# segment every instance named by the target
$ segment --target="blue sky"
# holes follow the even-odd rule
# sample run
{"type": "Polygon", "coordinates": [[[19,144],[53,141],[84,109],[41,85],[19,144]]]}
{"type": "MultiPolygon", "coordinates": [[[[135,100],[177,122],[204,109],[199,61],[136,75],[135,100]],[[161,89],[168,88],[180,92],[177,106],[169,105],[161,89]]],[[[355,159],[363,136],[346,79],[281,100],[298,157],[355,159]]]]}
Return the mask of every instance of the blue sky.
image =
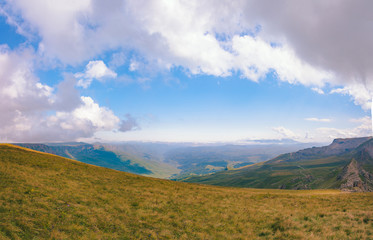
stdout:
{"type": "MultiPolygon", "coordinates": [[[[372,51],[369,22],[347,13],[343,3],[336,3],[334,16],[330,16],[323,0],[299,6],[296,11],[287,5],[274,2],[272,7],[256,1],[222,2],[218,4],[208,1],[175,2],[161,1],[118,1],[108,4],[98,1],[57,1],[52,5],[40,0],[0,3],[0,99],[2,103],[0,121],[0,140],[14,142],[67,141],[143,141],[200,142],[244,142],[248,140],[289,138],[305,142],[326,142],[338,137],[354,137],[371,135],[371,60],[364,51],[352,51],[357,44],[368,52],[372,51]],[[334,32],[352,20],[363,27],[342,33],[334,32]],[[277,8],[292,13],[284,16],[280,12],[263,11],[263,8],[277,8]],[[320,10],[317,16],[311,9],[316,7],[320,10]]],[[[353,7],[368,18],[373,18],[363,10],[369,2],[359,1],[353,7]]]]}

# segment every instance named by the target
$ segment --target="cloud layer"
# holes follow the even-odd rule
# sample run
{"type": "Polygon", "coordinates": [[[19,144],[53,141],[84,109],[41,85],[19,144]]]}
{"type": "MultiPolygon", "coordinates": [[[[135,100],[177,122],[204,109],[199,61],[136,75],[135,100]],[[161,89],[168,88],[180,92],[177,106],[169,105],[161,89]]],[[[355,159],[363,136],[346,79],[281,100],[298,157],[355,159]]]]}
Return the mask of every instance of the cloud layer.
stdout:
{"type": "MultiPolygon", "coordinates": [[[[326,94],[325,86],[333,88],[329,93],[350,95],[354,102],[366,110],[370,109],[373,87],[373,33],[371,29],[373,2],[368,0],[346,1],[329,1],[317,0],[308,2],[291,0],[279,1],[240,0],[236,1],[200,1],[116,0],[109,3],[99,0],[65,1],[48,3],[44,0],[25,0],[9,1],[2,4],[0,14],[6,17],[8,23],[14,25],[19,33],[35,44],[12,51],[3,46],[0,50],[0,79],[2,111],[0,134],[6,138],[17,140],[27,139],[25,132],[42,139],[43,133],[33,132],[53,129],[64,134],[55,134],[63,139],[92,136],[95,131],[113,129],[125,130],[138,127],[129,117],[121,122],[111,110],[99,106],[91,97],[80,95],[75,85],[88,89],[93,79],[100,81],[118,76],[113,69],[129,60],[131,71],[139,71],[144,63],[160,70],[167,70],[181,66],[188,74],[205,74],[222,77],[228,76],[234,73],[253,81],[260,81],[269,73],[275,72],[278,80],[307,86],[320,94],[326,94]],[[65,80],[55,87],[42,84],[34,74],[36,67],[35,61],[48,67],[86,65],[84,72],[64,76],[65,80]],[[93,60],[112,50],[112,62],[107,66],[102,60],[93,60]],[[126,51],[134,51],[139,58],[128,59],[122,55],[126,51]],[[18,131],[20,136],[12,136],[18,131]]],[[[278,132],[285,135],[293,134],[279,127],[278,132]]]]}
{"type": "MultiPolygon", "coordinates": [[[[184,1],[114,1],[109,4],[99,1],[81,1],[50,5],[41,0],[32,2],[23,0],[10,5],[14,12],[20,12],[23,19],[24,32],[29,31],[35,32],[41,37],[40,50],[50,58],[56,58],[66,63],[71,64],[87,60],[108,49],[121,48],[134,48],[147,58],[158,63],[160,67],[183,66],[193,74],[203,73],[218,76],[230,75],[234,71],[240,71],[243,77],[256,81],[265,76],[269,71],[276,70],[280,80],[312,86],[322,87],[327,83],[334,85],[343,85],[349,89],[364,88],[371,94],[373,87],[372,78],[373,32],[371,28],[373,2],[365,0],[349,2],[319,0],[305,3],[300,1],[261,1],[257,0],[241,1],[184,1]]],[[[371,97],[361,97],[351,90],[346,92],[356,98],[356,103],[361,105],[366,109],[371,97]]]]}
{"type": "MultiPolygon", "coordinates": [[[[243,16],[250,15],[255,9],[243,15],[242,9],[248,8],[249,3],[241,2],[234,4],[223,2],[203,1],[205,2],[193,1],[188,2],[180,1],[171,2],[167,1],[115,1],[110,4],[106,4],[101,1],[83,1],[78,3],[72,2],[68,8],[46,4],[42,1],[20,1],[9,6],[13,12],[20,12],[24,20],[24,29],[31,31],[40,36],[39,50],[48,58],[56,58],[64,63],[75,64],[89,59],[107,50],[118,48],[134,48],[147,58],[151,62],[155,62],[162,68],[169,68],[173,66],[182,66],[193,74],[201,73],[218,76],[226,76],[236,71],[240,72],[242,76],[254,81],[264,77],[269,72],[275,70],[280,80],[308,85],[324,86],[324,81],[331,78],[332,74],[317,66],[313,66],[302,60],[285,41],[277,42],[278,46],[274,47],[261,31],[250,33],[256,29],[256,18],[249,23],[243,16]],[[41,15],[41,11],[48,13],[41,15]]],[[[131,66],[132,71],[136,69],[135,61],[131,66]]],[[[88,85],[87,81],[80,83],[88,85]]]]}

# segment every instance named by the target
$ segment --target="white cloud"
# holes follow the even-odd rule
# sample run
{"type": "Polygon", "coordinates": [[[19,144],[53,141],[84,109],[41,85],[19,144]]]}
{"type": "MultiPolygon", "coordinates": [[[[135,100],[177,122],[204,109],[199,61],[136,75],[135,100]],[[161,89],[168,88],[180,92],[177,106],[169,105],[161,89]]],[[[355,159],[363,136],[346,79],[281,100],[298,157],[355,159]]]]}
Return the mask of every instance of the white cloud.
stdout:
{"type": "MultiPolygon", "coordinates": [[[[90,97],[80,97],[78,91],[75,87],[76,83],[75,77],[71,74],[65,74],[64,79],[56,86],[52,87],[40,82],[33,72],[34,66],[34,55],[32,50],[27,49],[11,51],[5,47],[0,47],[0,113],[0,139],[3,141],[29,142],[44,141],[69,141],[84,137],[91,137],[98,131],[109,131],[118,130],[123,131],[121,121],[111,110],[101,106],[90,97]]],[[[91,76],[103,76],[107,73],[90,71],[91,76]]]]}
{"type": "Polygon", "coordinates": [[[100,107],[97,103],[94,102],[92,98],[82,96],[81,99],[82,104],[70,112],[57,112],[40,123],[44,128],[37,133],[45,138],[44,133],[51,132],[58,132],[59,136],[53,136],[51,140],[63,140],[74,139],[82,137],[92,137],[95,132],[105,130],[109,131],[117,128],[120,120],[112,111],[104,107],[100,107]]]}
{"type": "Polygon", "coordinates": [[[358,119],[358,121],[359,125],[353,128],[344,129],[330,128],[317,128],[315,132],[313,134],[313,138],[316,139],[324,138],[325,139],[346,138],[360,137],[365,136],[370,136],[372,135],[372,131],[371,118],[369,117],[364,117],[360,119],[358,119]]]}
{"type": "Polygon", "coordinates": [[[86,66],[85,72],[83,73],[77,73],[76,72],[75,77],[79,79],[78,84],[76,85],[86,88],[90,85],[93,79],[96,79],[100,81],[104,81],[105,79],[112,78],[116,78],[118,74],[108,68],[103,61],[99,60],[97,61],[89,61],[89,62],[86,66]]]}
{"type": "Polygon", "coordinates": [[[291,139],[298,139],[299,137],[299,135],[293,132],[293,131],[282,126],[278,126],[280,127],[276,127],[272,128],[272,130],[279,134],[282,138],[291,139]]]}
{"type": "Polygon", "coordinates": [[[371,118],[367,116],[357,119],[350,119],[350,121],[356,123],[356,126],[348,128],[337,128],[325,127],[308,130],[304,129],[300,132],[295,132],[291,130],[281,126],[280,127],[272,128],[272,130],[278,133],[282,138],[286,138],[295,139],[298,141],[311,142],[329,142],[337,138],[350,138],[366,136],[372,136],[372,131],[371,118]],[[304,133],[304,137],[302,137],[304,133]]]}
{"type": "Polygon", "coordinates": [[[56,57],[64,62],[75,63],[81,62],[85,57],[97,54],[93,47],[92,43],[85,40],[90,37],[89,30],[85,31],[84,28],[89,27],[89,20],[86,15],[90,12],[91,0],[85,0],[79,1],[69,0],[61,2],[57,1],[52,4],[48,4],[43,0],[39,0],[31,1],[23,0],[14,2],[8,1],[8,6],[5,6],[9,13],[16,17],[21,12],[20,20],[17,18],[13,18],[18,20],[17,23],[23,31],[26,31],[30,34],[38,34],[42,39],[40,44],[45,50],[45,54],[50,58],[56,57]]]}
{"type": "Polygon", "coordinates": [[[25,49],[13,52],[3,46],[4,47],[0,47],[0,110],[1,113],[0,122],[1,129],[10,129],[12,125],[16,122],[20,123],[22,118],[25,119],[24,112],[31,113],[45,110],[49,108],[53,102],[51,96],[52,88],[41,83],[38,80],[34,75],[33,70],[33,51],[29,49],[25,49]]]}
{"type": "MultiPolygon", "coordinates": [[[[323,94],[322,87],[326,84],[345,86],[344,91],[333,91],[337,93],[344,93],[353,96],[355,103],[368,110],[368,103],[366,95],[370,96],[373,88],[372,45],[373,35],[370,30],[370,23],[373,17],[368,10],[372,4],[367,1],[352,3],[314,1],[307,3],[292,1],[288,4],[275,1],[209,1],[143,1],[139,0],[115,1],[108,4],[104,2],[87,0],[48,4],[41,0],[32,1],[22,0],[16,2],[10,1],[5,6],[3,12],[17,28],[22,29],[19,33],[38,35],[41,39],[39,51],[45,58],[57,59],[63,63],[73,65],[86,61],[108,50],[133,49],[143,58],[145,64],[153,63],[153,67],[168,68],[175,66],[183,66],[190,74],[208,74],[218,76],[227,76],[238,70],[244,77],[257,82],[273,69],[280,80],[310,86],[316,93],[323,94]],[[363,97],[355,88],[359,88],[366,92],[363,97]],[[364,51],[357,50],[356,45],[360,46],[364,51]],[[317,16],[312,9],[319,9],[317,16]]],[[[79,80],[79,86],[87,87],[97,75],[95,71],[79,80]]],[[[124,63],[125,58],[118,55],[110,65],[114,67],[124,63]]],[[[130,71],[139,70],[139,62],[131,62],[130,71]]],[[[107,74],[114,78],[114,73],[111,69],[107,74]]],[[[9,93],[15,92],[10,88],[9,93]]]]}
{"type": "Polygon", "coordinates": [[[82,98],[83,105],[75,109],[72,113],[73,119],[77,119],[79,121],[87,121],[91,122],[92,126],[93,126],[100,130],[110,130],[115,128],[120,121],[118,117],[116,117],[112,111],[104,107],[100,107],[97,103],[94,102],[92,98],[83,96],[82,98]]]}
{"type": "Polygon", "coordinates": [[[140,63],[138,61],[131,59],[130,65],[129,68],[130,71],[135,71],[139,69],[139,67],[140,63]]]}
{"type": "MultiPolygon", "coordinates": [[[[208,1],[204,2],[196,1],[185,2],[153,1],[128,1],[118,1],[107,4],[96,1],[83,1],[79,3],[71,3],[69,7],[57,6],[50,6],[39,0],[31,4],[27,1],[21,1],[11,5],[22,12],[22,16],[37,32],[41,36],[46,55],[57,58],[66,63],[73,64],[90,58],[106,50],[120,48],[135,48],[146,58],[145,62],[156,62],[158,67],[169,68],[173,66],[182,66],[193,74],[206,74],[218,76],[226,76],[231,75],[232,71],[240,71],[244,77],[256,81],[270,71],[275,70],[280,80],[308,85],[323,86],[324,80],[333,77],[330,73],[319,68],[314,67],[299,58],[290,46],[283,42],[275,47],[271,46],[270,42],[258,36],[240,35],[241,33],[251,29],[255,29],[255,22],[249,23],[244,21],[242,9],[246,6],[244,2],[237,3],[208,1]],[[62,36],[69,36],[69,41],[61,41],[62,36]],[[49,14],[38,14],[42,10],[49,14]],[[227,38],[220,39],[219,34],[227,38]],[[54,18],[47,18],[50,14],[54,18]]],[[[128,68],[132,71],[138,70],[139,63],[133,60],[128,68]]],[[[87,78],[79,82],[81,86],[88,86],[92,78],[87,78]]]]}
{"type": "Polygon", "coordinates": [[[310,89],[317,93],[321,95],[324,95],[326,93],[320,88],[314,87],[310,89]]]}
{"type": "Polygon", "coordinates": [[[335,93],[347,95],[347,94],[353,97],[355,105],[360,105],[363,109],[368,110],[371,108],[372,94],[365,85],[357,83],[353,84],[349,84],[346,86],[342,88],[337,88],[330,91],[331,94],[335,93]]]}
{"type": "Polygon", "coordinates": [[[243,71],[243,75],[249,79],[257,81],[267,73],[272,70],[275,70],[279,79],[291,83],[301,83],[307,86],[323,86],[325,81],[332,79],[333,75],[320,69],[317,69],[299,59],[291,48],[287,46],[277,47],[273,47],[268,43],[258,37],[254,38],[250,36],[234,36],[232,42],[232,49],[237,54],[235,67],[236,65],[239,70],[243,71]]]}
{"type": "Polygon", "coordinates": [[[326,118],[318,118],[312,117],[314,118],[305,118],[306,121],[321,122],[330,122],[333,120],[326,118]]]}
{"type": "MultiPolygon", "coordinates": [[[[208,74],[218,76],[226,76],[237,70],[241,72],[243,76],[255,81],[264,76],[268,71],[275,70],[281,80],[313,87],[318,87],[317,92],[321,93],[320,89],[326,82],[337,85],[370,82],[373,76],[372,63],[373,48],[371,43],[373,39],[371,28],[372,15],[369,10],[373,4],[369,1],[362,1],[347,3],[335,1],[329,2],[319,0],[306,3],[294,1],[287,2],[250,0],[246,1],[171,1],[148,1],[140,0],[114,1],[109,4],[102,1],[76,1],[70,0],[59,3],[47,4],[42,0],[7,1],[3,9],[5,15],[25,33],[41,36],[40,50],[46,58],[55,58],[64,63],[73,65],[90,59],[107,50],[126,49],[134,49],[149,62],[157,62],[158,67],[169,68],[173,66],[182,66],[193,74],[208,74]],[[313,9],[318,9],[317,16],[313,9]]],[[[347,92],[357,98],[356,91],[347,92]]],[[[366,88],[372,91],[373,86],[368,84],[366,88]]],[[[356,104],[365,104],[357,100],[356,104]]]]}
{"type": "Polygon", "coordinates": [[[106,77],[114,78],[118,75],[116,73],[109,69],[107,67],[103,61],[99,60],[100,61],[91,61],[87,64],[86,69],[85,75],[87,78],[91,78],[102,79],[106,77]]]}

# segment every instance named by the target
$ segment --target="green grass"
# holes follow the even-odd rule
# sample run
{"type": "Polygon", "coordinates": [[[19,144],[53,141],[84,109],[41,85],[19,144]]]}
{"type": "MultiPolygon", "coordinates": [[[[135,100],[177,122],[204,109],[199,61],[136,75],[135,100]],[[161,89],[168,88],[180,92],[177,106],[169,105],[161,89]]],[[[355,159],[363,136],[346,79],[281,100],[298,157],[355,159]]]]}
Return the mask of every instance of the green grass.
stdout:
{"type": "Polygon", "coordinates": [[[56,156],[40,153],[9,145],[0,145],[0,239],[347,239],[373,239],[373,193],[343,193],[336,190],[325,190],[303,191],[229,188],[191,184],[144,177],[90,165],[56,156]]]}
{"type": "Polygon", "coordinates": [[[293,161],[269,161],[252,165],[235,170],[224,171],[213,174],[201,176],[192,176],[181,180],[187,182],[188,182],[222,186],[245,187],[258,188],[271,188],[276,189],[280,188],[291,189],[339,189],[341,182],[339,176],[344,166],[345,166],[351,161],[351,157],[348,155],[343,156],[336,156],[319,159],[309,159],[293,161]]]}

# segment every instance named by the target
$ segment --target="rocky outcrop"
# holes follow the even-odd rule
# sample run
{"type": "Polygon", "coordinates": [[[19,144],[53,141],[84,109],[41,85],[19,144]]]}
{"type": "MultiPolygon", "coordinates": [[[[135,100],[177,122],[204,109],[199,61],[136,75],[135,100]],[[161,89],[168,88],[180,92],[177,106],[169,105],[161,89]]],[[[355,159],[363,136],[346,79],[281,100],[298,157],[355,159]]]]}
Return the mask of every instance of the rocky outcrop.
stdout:
{"type": "Polygon", "coordinates": [[[370,173],[364,170],[355,159],[352,159],[350,163],[346,166],[344,168],[341,175],[339,176],[339,180],[343,181],[342,182],[340,189],[343,191],[354,192],[364,192],[373,191],[373,175],[370,173]]]}

